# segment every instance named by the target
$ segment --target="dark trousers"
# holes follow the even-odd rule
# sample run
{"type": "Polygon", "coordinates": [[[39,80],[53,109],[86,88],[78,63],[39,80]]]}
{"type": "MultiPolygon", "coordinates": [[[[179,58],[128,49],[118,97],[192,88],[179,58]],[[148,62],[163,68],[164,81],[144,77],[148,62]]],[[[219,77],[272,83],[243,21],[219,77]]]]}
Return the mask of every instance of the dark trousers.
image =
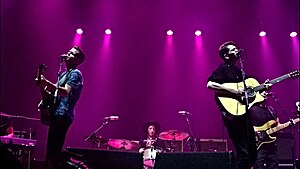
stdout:
{"type": "Polygon", "coordinates": [[[278,167],[278,153],[276,144],[274,142],[272,143],[267,143],[262,145],[258,151],[257,158],[256,162],[255,163],[254,169],[277,169],[278,167]]]}
{"type": "Polygon", "coordinates": [[[62,151],[64,143],[68,129],[71,124],[71,121],[66,117],[60,116],[56,116],[51,118],[49,127],[48,136],[47,151],[46,156],[47,164],[47,168],[52,169],[56,168],[55,169],[59,168],[59,164],[62,156],[62,151]]]}
{"type": "Polygon", "coordinates": [[[256,152],[255,135],[251,120],[249,117],[250,117],[247,112],[245,115],[239,116],[233,119],[228,119],[227,117],[223,116],[223,120],[228,132],[230,138],[235,148],[236,152],[235,164],[234,168],[239,169],[249,169],[254,166],[254,164],[257,155],[256,152]]]}

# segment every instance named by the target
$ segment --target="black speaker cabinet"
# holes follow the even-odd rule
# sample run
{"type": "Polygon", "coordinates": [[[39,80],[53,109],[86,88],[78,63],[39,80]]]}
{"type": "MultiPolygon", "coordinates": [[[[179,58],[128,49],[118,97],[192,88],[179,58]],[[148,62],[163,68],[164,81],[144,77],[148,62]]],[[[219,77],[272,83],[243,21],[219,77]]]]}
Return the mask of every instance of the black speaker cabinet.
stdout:
{"type": "Polygon", "coordinates": [[[68,151],[76,154],[82,156],[88,166],[93,169],[142,169],[143,167],[143,159],[142,154],[141,154],[137,152],[121,151],[117,150],[106,150],[92,149],[72,148],[68,147],[67,150],[68,151]]]}
{"type": "Polygon", "coordinates": [[[183,141],[177,140],[173,140],[175,141],[164,141],[164,146],[165,144],[166,151],[171,152],[183,152],[183,141]]]}
{"type": "Polygon", "coordinates": [[[154,169],[230,169],[232,168],[232,164],[233,156],[232,152],[185,152],[181,153],[167,153],[159,154],[156,158],[154,169]]]}
{"type": "Polygon", "coordinates": [[[278,149],[278,153],[279,163],[282,164],[293,164],[294,162],[294,153],[293,134],[291,133],[277,133],[276,135],[277,139],[276,141],[278,149]]]}
{"type": "Polygon", "coordinates": [[[196,144],[198,151],[205,152],[224,152],[228,151],[227,140],[225,139],[196,139],[196,144]]]}

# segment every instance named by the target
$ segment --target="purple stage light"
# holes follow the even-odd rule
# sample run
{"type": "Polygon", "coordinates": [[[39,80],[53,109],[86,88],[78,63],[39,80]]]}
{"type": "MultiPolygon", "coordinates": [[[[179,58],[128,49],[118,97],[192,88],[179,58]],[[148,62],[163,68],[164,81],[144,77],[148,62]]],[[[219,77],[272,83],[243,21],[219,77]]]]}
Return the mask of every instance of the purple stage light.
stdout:
{"type": "Polygon", "coordinates": [[[172,34],[173,36],[173,31],[172,30],[168,30],[167,33],[167,35],[171,36],[172,34]]]}
{"type": "Polygon", "coordinates": [[[199,30],[197,30],[196,32],[195,30],[195,35],[198,36],[199,36],[203,33],[199,30]]]}
{"type": "Polygon", "coordinates": [[[263,37],[266,36],[266,32],[265,31],[261,31],[259,34],[259,36],[263,37]]]}
{"type": "Polygon", "coordinates": [[[112,33],[110,29],[106,29],[105,32],[105,34],[109,34],[110,35],[112,33]]]}
{"type": "Polygon", "coordinates": [[[83,32],[84,31],[80,28],[79,27],[76,31],[77,34],[82,34],[83,32]]]}
{"type": "Polygon", "coordinates": [[[291,32],[290,35],[292,37],[296,37],[297,36],[297,32],[291,32]]]}

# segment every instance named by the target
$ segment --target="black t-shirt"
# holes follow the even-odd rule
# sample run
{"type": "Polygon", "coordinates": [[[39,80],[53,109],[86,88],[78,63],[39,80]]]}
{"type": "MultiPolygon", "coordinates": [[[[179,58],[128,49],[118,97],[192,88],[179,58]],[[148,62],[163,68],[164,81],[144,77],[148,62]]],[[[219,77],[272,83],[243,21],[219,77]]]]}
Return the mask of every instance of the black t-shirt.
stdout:
{"type": "MultiPolygon", "coordinates": [[[[231,64],[223,63],[210,75],[207,81],[210,81],[215,82],[220,84],[227,83],[239,83],[243,81],[243,76],[242,72],[240,68],[236,66],[231,64]]],[[[226,110],[220,102],[217,96],[217,93],[215,93],[215,100],[219,108],[222,112],[228,112],[226,110]]],[[[249,78],[249,76],[245,75],[245,79],[249,78]]],[[[225,114],[223,113],[223,115],[227,116],[228,113],[225,114]]]]}
{"type": "MultiPolygon", "coordinates": [[[[253,105],[249,111],[249,112],[251,116],[253,126],[258,126],[256,127],[262,126],[269,121],[273,120],[276,121],[277,117],[277,116],[272,107],[263,105],[261,104],[255,104],[257,105],[253,105]]],[[[273,124],[276,125],[278,124],[273,124]]]]}
{"type": "Polygon", "coordinates": [[[0,115],[0,136],[2,136],[6,135],[6,131],[11,124],[10,118],[9,117],[0,115]]]}
{"type": "MultiPolygon", "coordinates": [[[[208,79],[208,81],[211,81],[216,82],[221,84],[226,83],[238,83],[243,81],[242,72],[240,68],[234,65],[226,64],[228,63],[223,63],[212,73],[208,79]]],[[[247,79],[247,76],[246,77],[247,79]]]]}

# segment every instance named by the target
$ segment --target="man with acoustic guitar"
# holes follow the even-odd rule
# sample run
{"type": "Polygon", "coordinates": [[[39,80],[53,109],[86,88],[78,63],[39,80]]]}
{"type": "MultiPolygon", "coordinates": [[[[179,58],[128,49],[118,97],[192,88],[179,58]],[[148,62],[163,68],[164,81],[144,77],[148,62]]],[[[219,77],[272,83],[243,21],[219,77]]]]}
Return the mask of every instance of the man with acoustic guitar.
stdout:
{"type": "MultiPolygon", "coordinates": [[[[215,91],[215,100],[223,116],[223,120],[230,138],[235,148],[236,152],[236,168],[241,169],[249,169],[254,166],[254,164],[257,155],[256,152],[255,135],[250,115],[246,111],[245,101],[243,97],[247,91],[243,89],[245,79],[249,78],[237,64],[240,58],[241,49],[238,49],[235,43],[231,41],[229,41],[222,44],[219,48],[219,55],[222,59],[225,62],[219,66],[210,76],[207,83],[207,87],[215,91]],[[225,105],[230,102],[229,106],[225,105]],[[231,104],[232,101],[237,101],[231,104]]],[[[267,82],[263,85],[267,88],[272,85],[267,82]]]]}
{"type": "MultiPolygon", "coordinates": [[[[50,111],[50,121],[48,135],[47,151],[46,156],[47,164],[47,168],[55,169],[59,168],[59,163],[62,153],[64,143],[67,132],[74,118],[74,108],[76,104],[79,99],[83,85],[83,77],[81,71],[76,67],[85,61],[85,55],[82,51],[78,46],[74,46],[74,47],[70,49],[68,53],[61,56],[61,58],[65,63],[67,70],[61,74],[57,83],[52,83],[42,75],[38,75],[40,76],[35,79],[37,85],[45,91],[44,93],[49,93],[50,97],[47,98],[53,98],[51,103],[45,103],[46,100],[49,102],[51,99],[43,99],[39,105],[39,109],[46,109],[50,111]]],[[[45,98],[45,94],[41,95],[45,98]]]]}

